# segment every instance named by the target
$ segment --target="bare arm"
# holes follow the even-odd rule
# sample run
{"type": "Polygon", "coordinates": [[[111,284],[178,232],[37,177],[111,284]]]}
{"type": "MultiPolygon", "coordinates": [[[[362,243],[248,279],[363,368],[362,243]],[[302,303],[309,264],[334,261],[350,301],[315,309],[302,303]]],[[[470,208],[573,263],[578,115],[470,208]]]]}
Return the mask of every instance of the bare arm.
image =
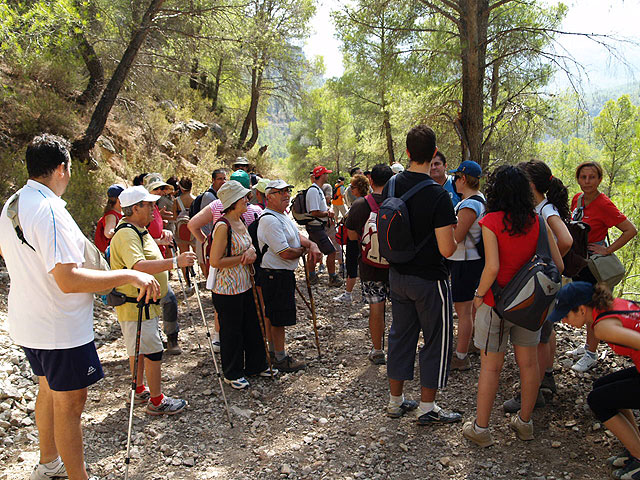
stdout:
{"type": "Polygon", "coordinates": [[[213,215],[211,209],[208,205],[194,216],[194,217],[190,219],[187,225],[188,228],[193,235],[200,243],[205,243],[206,237],[201,229],[203,227],[209,223],[213,221],[213,215]]]}
{"type": "MultiPolygon", "coordinates": [[[[173,258],[165,258],[167,259],[149,260],[141,260],[134,264],[132,268],[135,270],[153,275],[165,271],[173,269],[173,258]]],[[[177,256],[178,261],[177,262],[179,267],[188,267],[193,265],[197,258],[194,252],[188,251],[177,256]]]]}
{"type": "Polygon", "coordinates": [[[110,238],[108,239],[112,238],[115,233],[116,223],[117,225],[117,219],[115,215],[111,214],[110,214],[105,217],[104,232],[105,237],[110,238]]]}
{"type": "Polygon", "coordinates": [[[454,236],[456,243],[462,243],[469,230],[475,221],[477,216],[474,210],[470,208],[461,208],[458,213],[457,218],[458,218],[458,222],[454,229],[454,236]]]}
{"type": "Polygon", "coordinates": [[[448,226],[440,227],[435,229],[435,233],[438,247],[440,253],[444,258],[451,256],[455,251],[457,247],[457,243],[454,237],[454,225],[446,225],[448,226]]]}
{"type": "Polygon", "coordinates": [[[309,212],[309,214],[317,218],[327,218],[325,217],[333,218],[334,215],[332,211],[328,210],[324,211],[319,210],[316,210],[309,212]]]}
{"type": "Polygon", "coordinates": [[[76,264],[57,264],[51,272],[58,286],[63,293],[92,293],[118,287],[127,284],[131,284],[140,290],[138,300],[146,296],[148,302],[150,299],[157,300],[160,295],[160,286],[153,276],[144,273],[129,269],[106,271],[93,270],[77,267],[76,264]]]}
{"type": "Polygon", "coordinates": [[[640,350],[640,333],[634,330],[624,327],[619,319],[614,317],[609,318],[605,318],[598,322],[594,327],[594,332],[597,338],[605,342],[617,344],[640,350]]]}
{"type": "Polygon", "coordinates": [[[637,235],[637,229],[628,219],[615,226],[623,233],[609,246],[605,247],[597,244],[589,243],[589,250],[595,253],[606,255],[613,253],[621,248],[637,235]]]}
{"type": "Polygon", "coordinates": [[[255,251],[252,246],[241,255],[237,255],[226,257],[227,245],[228,226],[223,223],[216,228],[213,235],[213,243],[211,247],[210,265],[215,268],[230,268],[239,264],[243,264],[254,263],[256,256],[255,251]]]}
{"type": "Polygon", "coordinates": [[[557,246],[561,256],[566,255],[570,249],[573,243],[573,239],[564,221],[558,215],[554,215],[547,218],[547,223],[557,240],[557,246]]]}
{"type": "Polygon", "coordinates": [[[564,269],[564,264],[557,244],[553,235],[552,229],[547,225],[547,233],[549,245],[551,252],[552,258],[557,268],[561,274],[564,269]]]}
{"type": "Polygon", "coordinates": [[[473,298],[473,305],[477,308],[483,303],[483,299],[479,297],[484,297],[490,289],[497,277],[500,267],[498,243],[496,235],[491,230],[484,226],[482,226],[482,231],[485,253],[485,265],[477,288],[478,296],[473,298]]]}

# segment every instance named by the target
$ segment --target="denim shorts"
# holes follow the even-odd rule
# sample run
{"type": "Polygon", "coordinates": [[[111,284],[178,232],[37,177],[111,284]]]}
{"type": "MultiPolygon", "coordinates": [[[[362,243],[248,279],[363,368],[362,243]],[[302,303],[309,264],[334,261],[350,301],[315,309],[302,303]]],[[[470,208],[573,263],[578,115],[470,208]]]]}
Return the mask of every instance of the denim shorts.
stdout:
{"type": "Polygon", "coordinates": [[[95,383],[105,377],[99,360],[94,342],[92,341],[84,345],[67,349],[52,350],[36,349],[22,347],[31,366],[33,373],[38,376],[45,377],[52,391],[70,391],[83,389],[95,383]]]}

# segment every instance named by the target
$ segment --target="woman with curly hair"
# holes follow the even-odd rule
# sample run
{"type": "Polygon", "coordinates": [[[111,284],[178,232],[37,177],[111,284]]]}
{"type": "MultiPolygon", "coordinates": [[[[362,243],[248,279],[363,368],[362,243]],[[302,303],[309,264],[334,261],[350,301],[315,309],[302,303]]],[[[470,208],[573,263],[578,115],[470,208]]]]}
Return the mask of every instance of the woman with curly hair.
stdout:
{"type": "MultiPolygon", "coordinates": [[[[490,413],[495,399],[507,344],[507,338],[511,339],[520,373],[521,393],[521,410],[511,418],[510,426],[520,440],[532,440],[534,436],[531,417],[540,383],[536,351],[541,331],[534,332],[499,318],[493,309],[495,303],[491,287],[495,282],[503,288],[518,271],[535,253],[542,220],[535,213],[534,197],[529,185],[529,180],[522,170],[513,166],[501,166],[489,177],[486,189],[487,213],[480,221],[485,251],[485,265],[472,303],[476,309],[474,343],[482,352],[477,398],[477,417],[463,426],[463,436],[480,446],[486,447],[494,444],[489,428],[490,413]]],[[[547,228],[548,241],[554,263],[562,271],[563,263],[551,230],[547,228]]]]}
{"type": "Polygon", "coordinates": [[[553,322],[563,321],[576,328],[586,327],[593,329],[596,339],[607,342],[613,351],[619,355],[630,357],[635,366],[616,371],[594,381],[593,389],[586,398],[589,406],[599,421],[618,438],[625,448],[621,454],[609,458],[607,463],[619,469],[612,472],[611,478],[625,480],[640,480],[640,432],[632,410],[640,408],[640,308],[637,304],[621,298],[614,299],[608,286],[601,283],[594,285],[587,282],[576,281],[565,286],[557,293],[555,309],[548,319],[553,322]]]}
{"type": "MultiPolygon", "coordinates": [[[[553,176],[551,170],[544,162],[537,160],[532,160],[518,165],[525,173],[529,179],[535,205],[535,212],[544,218],[551,230],[557,243],[560,253],[564,258],[574,242],[565,222],[570,221],[571,214],[568,203],[568,190],[561,180],[553,176]]],[[[556,344],[555,333],[552,323],[547,321],[543,325],[537,352],[541,384],[539,389],[545,389],[555,394],[557,389],[553,375],[553,360],[555,356],[556,344]]],[[[520,394],[516,395],[503,404],[505,413],[516,413],[520,408],[520,394]]],[[[545,400],[541,392],[537,392],[536,407],[544,406],[545,400]]]]}

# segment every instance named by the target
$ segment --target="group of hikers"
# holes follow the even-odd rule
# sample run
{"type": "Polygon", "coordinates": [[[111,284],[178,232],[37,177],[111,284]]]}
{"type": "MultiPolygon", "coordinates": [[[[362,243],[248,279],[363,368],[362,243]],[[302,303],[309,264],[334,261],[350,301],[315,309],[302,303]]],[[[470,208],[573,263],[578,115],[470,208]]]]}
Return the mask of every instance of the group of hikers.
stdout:
{"type": "MultiPolygon", "coordinates": [[[[162,353],[180,354],[178,302],[169,282],[169,271],[178,276],[185,296],[195,293],[201,308],[197,270],[205,277],[215,311],[214,331],[209,340],[216,369],[215,351],[220,353],[223,380],[233,389],[249,388],[251,377],[270,377],[307,368],[286,349],[286,328],[297,324],[295,272],[301,259],[310,291],[326,267],[329,287],[341,287],[346,276],[345,291],[333,299],[339,308],[354,301],[353,290],[359,277],[363,303],[369,304],[370,363],[385,365],[390,389],[385,414],[396,419],[412,411],[419,425],[462,422],[462,415],[436,405],[437,390],[446,387],[451,372],[471,370],[470,354],[480,351],[476,414],[462,426],[462,436],[483,448],[495,443],[489,425],[509,339],[512,344],[520,376],[520,392],[502,405],[518,440],[534,439],[532,412],[558,390],[553,373],[556,344],[554,324],[560,321],[587,331],[585,344],[569,353],[578,359],[572,369],[584,373],[596,364],[598,343],[605,342],[635,365],[597,379],[587,400],[596,417],[622,442],[625,451],[609,459],[613,479],[640,479],[640,432],[631,409],[640,407],[640,306],[612,296],[611,289],[621,279],[607,274],[618,260],[614,254],[636,235],[636,228],[599,189],[604,173],[597,161],[579,164],[574,175],[581,190],[569,203],[568,190],[543,161],[499,166],[487,176],[478,163],[467,159],[448,172],[446,156],[437,149],[435,132],[425,124],[411,128],[406,137],[407,165],[377,164],[367,171],[352,168],[349,186],[341,176],[333,186],[327,183],[332,170],[317,165],[310,173],[311,185],[293,196],[294,186],[282,179],[268,180],[251,172],[248,160],[239,156],[228,179],[225,167],[213,171],[209,190],[193,196],[191,179],[146,173],[135,176],[130,187],[116,183],[107,189],[107,203],[96,229],[95,244],[108,260],[110,270],[92,255],[92,246],[71,217],[62,198],[72,176],[68,141],[47,133],[34,138],[26,150],[27,183],[7,201],[0,215],[0,250],[10,277],[8,312],[10,337],[22,348],[40,384],[35,412],[41,458],[30,479],[63,478],[87,480],[80,421],[89,386],[104,377],[93,337],[93,292],[99,292],[115,308],[133,376],[129,436],[134,405],[143,405],[149,415],[173,415],[184,411],[188,401],[162,394],[162,353]],[[538,257],[558,275],[543,285],[553,302],[533,328],[511,311],[507,321],[502,298],[526,265],[538,257]],[[420,401],[405,398],[404,382],[412,380],[420,332],[424,341],[418,352],[420,401]],[[386,335],[385,310],[387,300],[391,303],[392,323],[386,335]],[[609,244],[607,233],[614,226],[622,233],[609,244]],[[458,317],[454,348],[454,308],[458,317]],[[167,340],[163,343],[159,328],[160,320],[167,340]],[[559,273],[569,276],[560,288],[559,273]]],[[[537,290],[522,303],[524,312],[544,297],[537,290]]],[[[533,276],[527,286],[546,281],[533,276]]]]}

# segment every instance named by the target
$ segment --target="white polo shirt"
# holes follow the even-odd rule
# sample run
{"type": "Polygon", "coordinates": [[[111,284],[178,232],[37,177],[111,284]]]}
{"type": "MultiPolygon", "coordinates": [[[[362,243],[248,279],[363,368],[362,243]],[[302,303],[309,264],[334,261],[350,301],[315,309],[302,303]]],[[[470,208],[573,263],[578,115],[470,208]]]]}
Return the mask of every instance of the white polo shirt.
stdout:
{"type": "Polygon", "coordinates": [[[9,334],[15,343],[25,347],[39,349],[65,349],[80,346],[93,341],[93,293],[79,293],[65,294],[59,288],[51,272],[57,264],[74,263],[80,267],[84,261],[84,236],[66,208],[66,202],[44,185],[29,179],[26,184],[19,192],[19,220],[26,240],[36,251],[20,242],[6,213],[8,201],[0,215],[0,245],[10,278],[10,288],[8,302],[9,334]]]}
{"type": "Polygon", "coordinates": [[[275,269],[296,270],[300,259],[284,259],[279,254],[288,248],[299,248],[301,245],[299,232],[296,226],[288,216],[273,210],[267,208],[261,216],[257,231],[257,237],[261,251],[266,243],[269,247],[262,259],[262,268],[275,269]]]}

